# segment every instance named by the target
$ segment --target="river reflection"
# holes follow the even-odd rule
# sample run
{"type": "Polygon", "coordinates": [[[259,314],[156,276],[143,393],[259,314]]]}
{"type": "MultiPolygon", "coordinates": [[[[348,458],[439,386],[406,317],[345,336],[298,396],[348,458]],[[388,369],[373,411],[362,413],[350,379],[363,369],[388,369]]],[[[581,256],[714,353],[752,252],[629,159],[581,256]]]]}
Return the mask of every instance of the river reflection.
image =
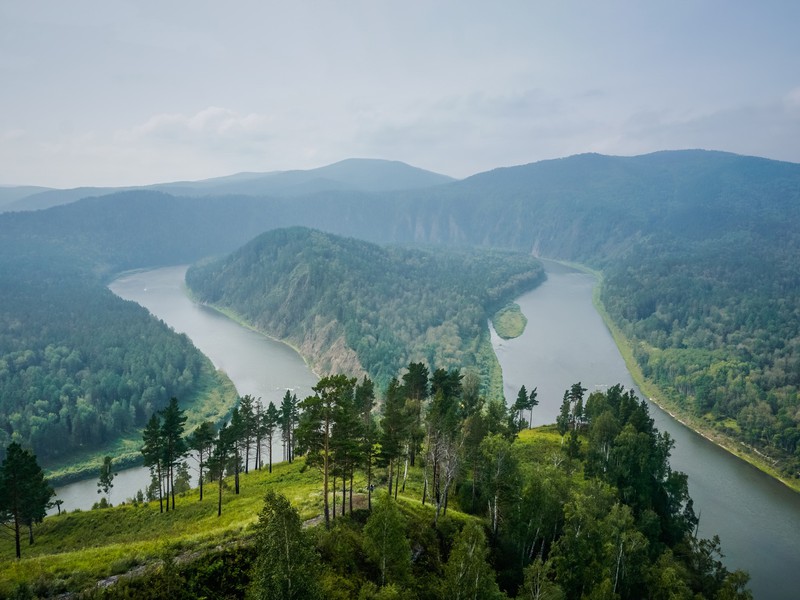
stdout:
{"type": "MultiPolygon", "coordinates": [[[[689,430],[651,403],[650,411],[658,429],[669,432],[676,444],[670,461],[673,468],[689,475],[689,490],[700,518],[700,536],[720,535],[726,567],[749,570],[755,598],[798,598],[800,580],[800,495],[689,430]]],[[[548,279],[543,285],[516,300],[529,322],[522,336],[513,340],[502,340],[492,331],[492,341],[503,371],[506,398],[512,403],[521,385],[538,388],[539,406],[534,409],[534,425],[555,422],[566,389],[578,380],[591,392],[618,383],[637,390],[610,333],[591,303],[595,277],[549,261],[545,261],[548,279]]]]}

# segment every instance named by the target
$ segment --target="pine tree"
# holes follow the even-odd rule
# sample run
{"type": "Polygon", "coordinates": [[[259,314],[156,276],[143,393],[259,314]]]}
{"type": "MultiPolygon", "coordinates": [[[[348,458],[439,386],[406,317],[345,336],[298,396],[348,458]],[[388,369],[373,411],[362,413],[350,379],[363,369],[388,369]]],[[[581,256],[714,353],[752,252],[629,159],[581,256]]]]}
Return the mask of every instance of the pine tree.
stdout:
{"type": "Polygon", "coordinates": [[[364,375],[362,383],[356,386],[355,395],[356,406],[361,416],[362,422],[362,433],[360,453],[361,464],[365,467],[367,477],[368,509],[372,510],[372,469],[375,457],[375,447],[377,440],[377,428],[372,413],[375,403],[375,394],[373,381],[364,375]]]}
{"type": "Polygon", "coordinates": [[[273,456],[272,450],[273,446],[273,439],[277,425],[278,427],[280,415],[276,407],[273,402],[270,402],[266,410],[262,416],[263,422],[264,437],[267,443],[269,470],[272,474],[273,456]]]}
{"type": "Polygon", "coordinates": [[[394,377],[389,383],[385,395],[383,409],[383,415],[381,419],[380,453],[379,457],[381,462],[388,470],[388,493],[392,495],[394,468],[397,461],[402,454],[403,442],[405,435],[405,423],[404,402],[402,394],[402,389],[398,380],[394,377]]]}
{"type": "Polygon", "coordinates": [[[307,464],[319,467],[323,475],[323,502],[326,527],[330,527],[331,514],[329,504],[330,477],[332,473],[331,439],[337,408],[344,403],[352,400],[356,380],[340,374],[322,378],[313,389],[316,395],[307,397],[302,403],[303,412],[298,432],[298,444],[301,450],[307,453],[307,464]]]}
{"type": "Polygon", "coordinates": [[[163,499],[164,443],[162,428],[160,419],[158,414],[153,414],[145,427],[143,431],[143,446],[141,450],[144,460],[144,465],[150,468],[151,478],[157,483],[158,489],[158,497],[160,508],[160,513],[164,511],[163,499]]]}
{"type": "Polygon", "coordinates": [[[208,460],[208,474],[211,479],[217,482],[218,486],[218,517],[222,515],[222,502],[224,483],[224,474],[233,454],[232,445],[232,437],[228,431],[228,426],[224,423],[218,433],[213,446],[213,450],[208,460]]]}
{"type": "Polygon", "coordinates": [[[244,469],[245,474],[249,474],[249,467],[250,451],[256,432],[257,422],[255,413],[257,401],[253,396],[248,394],[240,398],[239,403],[239,412],[241,420],[241,437],[240,444],[242,448],[244,469]]]}
{"type": "Polygon", "coordinates": [[[13,531],[17,559],[21,558],[20,543],[20,530],[22,525],[28,525],[30,534],[30,543],[33,544],[33,524],[41,522],[46,514],[51,498],[56,494],[49,485],[33,454],[23,449],[17,442],[12,442],[6,449],[6,457],[0,467],[0,522],[13,531]]]}
{"type": "Polygon", "coordinates": [[[189,448],[193,450],[197,453],[197,457],[199,473],[199,493],[200,501],[203,500],[204,469],[209,456],[213,449],[215,436],[213,424],[208,421],[203,421],[193,432],[188,441],[189,448]]]}
{"type": "Polygon", "coordinates": [[[529,428],[533,428],[532,417],[533,410],[539,403],[538,398],[538,388],[534,387],[529,394],[528,407],[530,412],[529,419],[529,428]]]}
{"type": "Polygon", "coordinates": [[[518,431],[524,427],[524,422],[522,414],[524,410],[528,408],[529,399],[526,387],[522,384],[514,404],[512,410],[516,412],[516,417],[515,421],[518,431]]]}
{"type": "Polygon", "coordinates": [[[279,407],[279,423],[281,427],[281,432],[283,444],[283,460],[291,463],[294,458],[294,451],[296,446],[295,435],[295,429],[298,422],[299,416],[298,400],[296,395],[292,393],[287,389],[279,407]]]}
{"type": "Polygon", "coordinates": [[[174,489],[175,469],[188,452],[188,447],[184,435],[185,422],[187,418],[178,405],[178,400],[173,396],[166,408],[159,412],[162,416],[161,433],[163,444],[162,449],[164,466],[167,471],[167,510],[169,510],[169,500],[171,495],[172,510],[175,510],[175,494],[174,489]]]}

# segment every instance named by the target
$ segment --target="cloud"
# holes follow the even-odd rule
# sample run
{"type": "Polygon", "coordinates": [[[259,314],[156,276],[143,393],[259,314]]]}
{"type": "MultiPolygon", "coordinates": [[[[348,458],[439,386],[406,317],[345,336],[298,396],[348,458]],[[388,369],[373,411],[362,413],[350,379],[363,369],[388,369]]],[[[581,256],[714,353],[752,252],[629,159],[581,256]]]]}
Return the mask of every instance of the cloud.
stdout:
{"type": "Polygon", "coordinates": [[[800,136],[800,90],[796,89],[782,99],[777,99],[770,103],[733,106],[729,108],[704,112],[678,113],[666,109],[639,113],[633,116],[624,123],[615,144],[619,152],[625,154],[635,154],[663,149],[701,148],[726,151],[800,163],[800,150],[796,141],[800,136]]]}
{"type": "Polygon", "coordinates": [[[786,95],[784,99],[784,106],[789,114],[794,117],[800,118],[800,87],[796,87],[786,95]]]}
{"type": "Polygon", "coordinates": [[[133,143],[150,140],[162,142],[169,141],[176,143],[193,143],[204,142],[212,144],[221,140],[240,141],[267,140],[270,136],[273,120],[269,116],[253,113],[242,115],[230,109],[211,106],[191,115],[169,113],[154,115],[143,124],[126,130],[119,131],[115,136],[118,142],[133,143]]]}
{"type": "Polygon", "coordinates": [[[16,128],[0,133],[0,143],[4,143],[20,141],[25,137],[27,132],[24,129],[16,128]]]}

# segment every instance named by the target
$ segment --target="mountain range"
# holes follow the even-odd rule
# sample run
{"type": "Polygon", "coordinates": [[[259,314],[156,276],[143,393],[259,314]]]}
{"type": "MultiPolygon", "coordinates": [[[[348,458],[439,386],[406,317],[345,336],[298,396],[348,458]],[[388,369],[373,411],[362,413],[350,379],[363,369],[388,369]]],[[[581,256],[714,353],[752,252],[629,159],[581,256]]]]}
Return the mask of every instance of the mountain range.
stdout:
{"type": "MultiPolygon", "coordinates": [[[[240,175],[202,182],[167,184],[100,195],[41,210],[0,214],[0,280],[8,291],[33,278],[39,288],[68,271],[100,290],[105,280],[124,269],[192,262],[211,255],[226,255],[267,230],[299,225],[382,244],[497,248],[587,264],[603,273],[599,297],[609,318],[625,337],[644,377],[658,386],[660,399],[704,427],[728,436],[771,458],[789,475],[798,473],[800,437],[797,418],[800,400],[800,165],[718,152],[692,150],[623,157],[588,154],[489,171],[456,181],[395,162],[354,160],[311,171],[240,175]]],[[[22,319],[4,308],[9,323],[22,319]]]]}
{"type": "Polygon", "coordinates": [[[453,178],[410,166],[402,162],[373,159],[347,159],[336,163],[315,169],[266,172],[245,172],[197,181],[183,181],[132,187],[83,187],[68,189],[52,189],[33,186],[9,186],[0,188],[0,212],[31,210],[38,210],[69,203],[88,197],[107,195],[116,192],[136,190],[149,190],[165,192],[177,196],[210,196],[233,195],[295,197],[317,192],[334,190],[349,191],[378,192],[424,188],[454,181],[453,178]]]}

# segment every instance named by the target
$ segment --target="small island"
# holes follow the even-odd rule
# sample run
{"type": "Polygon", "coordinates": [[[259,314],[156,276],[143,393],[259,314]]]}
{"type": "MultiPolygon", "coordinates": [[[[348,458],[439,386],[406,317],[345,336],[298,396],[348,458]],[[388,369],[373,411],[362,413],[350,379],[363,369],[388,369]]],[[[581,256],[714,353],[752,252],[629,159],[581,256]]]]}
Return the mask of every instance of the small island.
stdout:
{"type": "Polygon", "coordinates": [[[517,303],[510,303],[495,313],[491,320],[496,333],[504,340],[513,339],[519,337],[524,331],[527,324],[527,319],[517,303]]]}

